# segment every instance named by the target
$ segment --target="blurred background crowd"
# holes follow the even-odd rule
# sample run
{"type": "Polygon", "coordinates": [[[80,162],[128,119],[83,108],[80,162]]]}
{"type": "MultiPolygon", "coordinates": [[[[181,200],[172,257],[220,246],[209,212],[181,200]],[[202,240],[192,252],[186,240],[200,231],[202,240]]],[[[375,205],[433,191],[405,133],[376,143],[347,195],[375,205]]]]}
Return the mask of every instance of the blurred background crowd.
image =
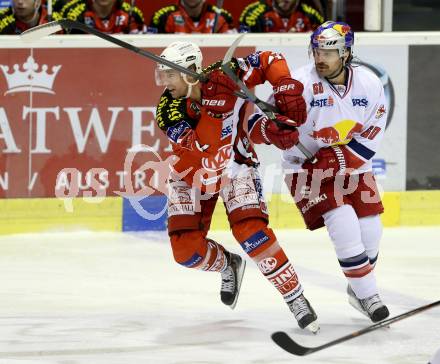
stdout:
{"type": "MultiPolygon", "coordinates": [[[[25,30],[52,20],[64,18],[80,21],[105,33],[118,34],[194,33],[277,32],[310,32],[326,20],[340,20],[348,22],[355,31],[369,30],[364,28],[364,10],[365,0],[234,0],[170,0],[169,2],[160,0],[5,0],[0,0],[0,34],[19,34],[25,30]]],[[[440,0],[375,0],[379,1],[392,1],[392,30],[440,30],[440,0]]]]}

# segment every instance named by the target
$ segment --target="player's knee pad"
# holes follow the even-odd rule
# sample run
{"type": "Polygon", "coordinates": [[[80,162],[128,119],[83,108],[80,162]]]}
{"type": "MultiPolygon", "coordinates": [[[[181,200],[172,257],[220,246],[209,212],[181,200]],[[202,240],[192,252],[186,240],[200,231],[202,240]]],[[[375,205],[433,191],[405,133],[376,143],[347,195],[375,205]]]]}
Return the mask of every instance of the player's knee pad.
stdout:
{"type": "Polygon", "coordinates": [[[352,206],[348,205],[343,205],[326,213],[323,216],[326,227],[331,240],[334,246],[338,259],[342,259],[354,257],[364,252],[365,249],[362,243],[359,220],[352,206]]]}
{"type": "Polygon", "coordinates": [[[379,245],[382,235],[383,229],[381,220],[379,215],[374,215],[361,218],[359,220],[361,231],[362,242],[372,265],[374,266],[377,260],[378,255],[379,251],[379,245]]]}
{"type": "Polygon", "coordinates": [[[170,235],[170,240],[174,258],[177,263],[189,268],[195,268],[200,265],[206,255],[207,249],[207,242],[203,232],[198,230],[185,230],[174,233],[170,235]]]}

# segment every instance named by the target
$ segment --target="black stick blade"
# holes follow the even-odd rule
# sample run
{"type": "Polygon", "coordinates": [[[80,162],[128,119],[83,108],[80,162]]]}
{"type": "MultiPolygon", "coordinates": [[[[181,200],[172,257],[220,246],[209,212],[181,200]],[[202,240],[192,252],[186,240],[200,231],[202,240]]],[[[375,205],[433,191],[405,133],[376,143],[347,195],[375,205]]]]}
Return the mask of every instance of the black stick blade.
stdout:
{"type": "Polygon", "coordinates": [[[311,348],[308,348],[300,345],[291,339],[289,335],[281,331],[279,331],[272,334],[271,337],[274,342],[284,350],[292,354],[300,356],[304,356],[309,354],[315,351],[311,348]]]}

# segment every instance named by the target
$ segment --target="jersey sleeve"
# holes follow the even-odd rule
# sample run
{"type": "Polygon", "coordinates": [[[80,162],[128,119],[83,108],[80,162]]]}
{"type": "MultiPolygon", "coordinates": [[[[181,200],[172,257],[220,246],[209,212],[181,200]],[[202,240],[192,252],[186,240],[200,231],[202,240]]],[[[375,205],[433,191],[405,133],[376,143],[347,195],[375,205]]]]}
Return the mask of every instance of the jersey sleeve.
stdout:
{"type": "Polygon", "coordinates": [[[245,7],[240,16],[239,21],[239,30],[242,32],[263,32],[263,16],[267,9],[267,5],[258,1],[259,2],[254,2],[245,7]]]}
{"type": "Polygon", "coordinates": [[[301,9],[302,11],[310,21],[310,25],[311,29],[309,30],[313,30],[317,28],[318,26],[324,22],[324,18],[320,12],[316,9],[309,5],[305,4],[301,4],[301,9]]]}
{"type": "Polygon", "coordinates": [[[266,81],[269,81],[272,85],[276,85],[282,78],[290,78],[291,74],[285,58],[282,54],[269,51],[259,51],[248,56],[244,59],[239,59],[240,68],[242,69],[242,79],[248,87],[253,87],[266,81]]]}
{"type": "Polygon", "coordinates": [[[162,8],[156,11],[153,15],[150,22],[150,27],[157,29],[158,34],[159,33],[169,33],[170,31],[167,26],[168,20],[171,14],[172,13],[178,10],[177,6],[175,5],[171,5],[162,8]]]}
{"type": "MultiPolygon", "coordinates": [[[[234,29],[233,22],[233,18],[231,13],[224,9],[219,9],[220,11],[220,15],[218,20],[219,24],[217,26],[217,33],[225,33],[230,32],[234,29]]],[[[212,10],[215,12],[217,12],[218,7],[214,6],[213,5],[212,10]]]]}
{"type": "Polygon", "coordinates": [[[161,96],[158,104],[156,108],[156,121],[159,128],[165,132],[172,141],[177,138],[175,136],[172,132],[172,136],[167,133],[180,125],[188,125],[189,128],[195,128],[198,122],[197,118],[200,113],[200,111],[197,104],[185,98],[174,99],[169,91],[165,90],[161,96]]]}
{"type": "MultiPolygon", "coordinates": [[[[53,16],[54,20],[63,19],[68,19],[84,23],[84,14],[86,10],[87,5],[84,0],[67,0],[57,5],[57,9],[60,9],[59,12],[55,12],[53,16]]],[[[68,33],[73,34],[83,34],[83,32],[79,30],[73,29],[68,33]]]]}
{"type": "Polygon", "coordinates": [[[367,121],[359,132],[354,133],[350,142],[346,145],[346,149],[350,154],[350,167],[354,168],[358,168],[368,161],[371,160],[378,150],[384,135],[387,120],[386,109],[386,101],[383,87],[377,80],[378,84],[376,95],[367,106],[366,115],[367,121]]]}
{"type": "Polygon", "coordinates": [[[14,34],[15,32],[15,18],[11,7],[9,7],[0,10],[0,34],[14,34]]]}

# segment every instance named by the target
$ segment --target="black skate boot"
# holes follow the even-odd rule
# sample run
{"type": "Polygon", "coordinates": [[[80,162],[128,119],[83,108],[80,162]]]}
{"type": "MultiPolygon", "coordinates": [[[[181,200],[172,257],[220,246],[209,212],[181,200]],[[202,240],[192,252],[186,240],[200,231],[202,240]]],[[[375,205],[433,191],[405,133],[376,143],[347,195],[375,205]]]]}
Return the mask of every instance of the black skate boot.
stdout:
{"type": "Polygon", "coordinates": [[[300,328],[305,330],[305,328],[309,330],[315,334],[320,330],[319,325],[317,321],[317,316],[315,312],[306,298],[302,294],[295,299],[289,302],[288,303],[289,308],[294,315],[297,321],[300,328]]]}
{"type": "Polygon", "coordinates": [[[221,272],[221,292],[220,290],[221,301],[232,309],[234,309],[236,305],[240,290],[241,284],[245,269],[246,261],[236,254],[231,253],[227,253],[228,265],[225,271],[221,272]]]}
{"type": "Polygon", "coordinates": [[[389,316],[389,311],[387,307],[383,303],[380,298],[378,294],[373,295],[369,297],[362,299],[358,299],[355,294],[350,285],[347,285],[348,302],[356,309],[372,320],[372,322],[377,322],[383,320],[389,316]]]}

